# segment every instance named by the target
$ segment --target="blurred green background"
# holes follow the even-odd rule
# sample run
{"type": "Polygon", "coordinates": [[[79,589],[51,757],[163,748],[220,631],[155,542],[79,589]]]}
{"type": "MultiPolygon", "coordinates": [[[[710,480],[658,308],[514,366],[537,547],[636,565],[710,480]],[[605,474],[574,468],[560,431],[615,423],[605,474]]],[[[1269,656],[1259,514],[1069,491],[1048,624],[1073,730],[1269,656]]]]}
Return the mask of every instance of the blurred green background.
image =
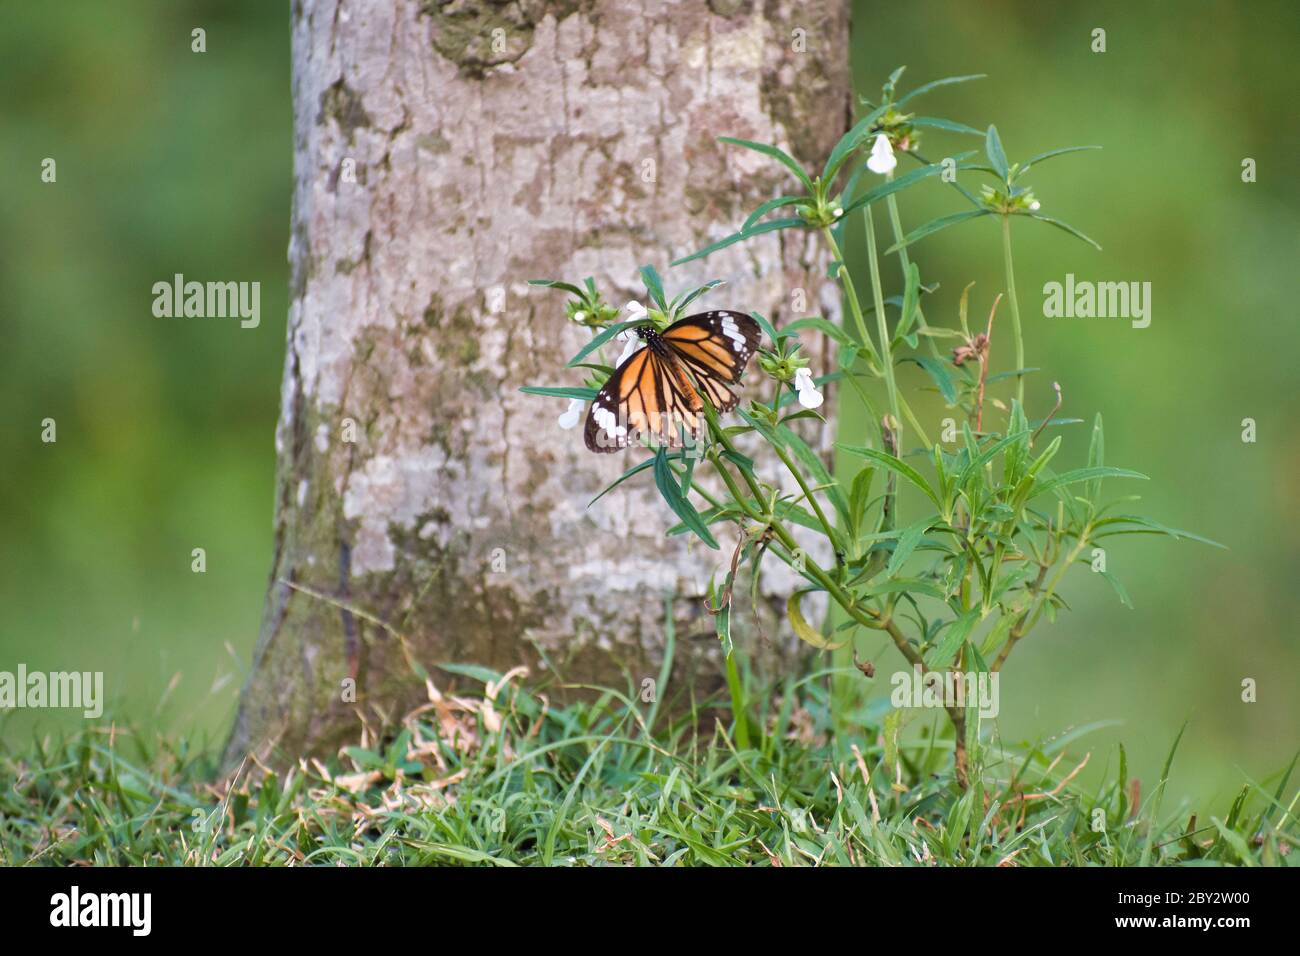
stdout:
{"type": "MultiPolygon", "coordinates": [[[[1283,766],[1299,740],[1296,474],[1300,465],[1291,341],[1297,230],[1294,61],[1300,46],[1289,5],[1127,5],[927,2],[854,6],[853,60],[860,92],[872,97],[894,66],[907,64],[903,89],[940,76],[987,72],[989,78],[916,100],[920,112],[998,128],[1012,160],[1062,145],[1098,143],[1104,151],[1054,159],[1028,177],[1044,207],[1098,239],[1102,254],[1044,225],[1018,221],[1013,240],[1030,365],[1044,369],[1030,385],[1031,415],[1050,408],[1050,381],[1062,381],[1068,417],[1106,416],[1108,461],[1151,474],[1141,489],[1147,514],[1227,543],[1231,552],[1157,538],[1112,538],[1108,565],[1127,585],[1137,609],[1122,608],[1102,580],[1079,573],[1064,591],[1075,611],[1023,642],[1003,679],[1001,731],[1008,740],[1035,738],[1103,718],[1123,721],[1093,740],[1126,742],[1133,772],[1150,781],[1183,721],[1191,720],[1170,789],[1176,794],[1223,796],[1246,774],[1261,778],[1283,766]],[[1041,318],[1042,285],[1069,272],[1086,279],[1152,281],[1155,319],[1145,331],[1114,321],[1041,318]],[[1259,681],[1259,703],[1240,703],[1241,678],[1259,681]],[[1240,420],[1257,419],[1259,442],[1242,444],[1240,420]],[[1241,183],[1240,161],[1257,159],[1259,182],[1241,183]],[[1090,52],[1092,28],[1107,29],[1107,53],[1090,52]]],[[[287,5],[263,1],[74,3],[5,5],[0,51],[5,181],[0,186],[0,314],[6,334],[0,361],[7,454],[0,481],[6,516],[0,543],[0,668],[106,670],[114,711],[160,731],[224,732],[255,640],[271,555],[275,425],[284,342],[292,146],[287,5]],[[188,279],[261,281],[261,327],[244,330],[236,320],[155,319],[150,286],[179,272],[188,279]],[[57,159],[57,184],[39,181],[43,158],[57,159]],[[207,573],[190,572],[192,548],[207,549],[207,573]],[[40,422],[57,420],[58,443],[41,444],[40,422]],[[190,52],[192,28],[207,30],[207,53],[190,52]]],[[[1003,285],[997,222],[984,219],[926,240],[913,250],[925,281],[942,283],[926,309],[931,323],[952,324],[959,290],[972,279],[975,315],[1003,285]]],[[[953,190],[931,181],[901,198],[905,228],[963,207],[953,190]]],[[[936,158],[980,143],[931,131],[923,151],[936,158]]],[[[30,711],[0,717],[0,740],[13,741],[33,729],[30,711]]],[[[1086,452],[1086,427],[1072,426],[1063,464],[1076,465],[1086,452]]],[[[945,416],[923,397],[916,406],[929,423],[945,416]]],[[[884,263],[886,278],[896,292],[897,264],[884,263]]],[[[905,370],[905,388],[925,384],[905,370]]]]}
{"type": "MultiPolygon", "coordinates": [[[[217,736],[228,719],[256,637],[271,556],[274,446],[287,305],[287,239],[293,174],[287,4],[260,2],[165,3],[152,0],[108,4],[78,0],[58,4],[4,3],[0,47],[0,86],[4,101],[0,156],[9,172],[0,188],[0,301],[6,333],[2,357],[7,459],[0,476],[6,519],[0,543],[0,668],[102,670],[117,712],[169,730],[202,726],[217,736]],[[155,319],[152,286],[180,272],[191,280],[261,281],[261,324],[242,330],[237,319],[155,319]],[[57,443],[41,444],[39,423],[48,416],[57,422],[57,443]],[[57,161],[57,183],[40,182],[41,162],[48,156],[57,161]],[[191,550],[206,548],[207,573],[191,573],[191,550]],[[191,30],[206,29],[206,53],[191,52],[191,30]]],[[[6,740],[26,731],[32,712],[15,710],[2,724],[6,740]]]]}

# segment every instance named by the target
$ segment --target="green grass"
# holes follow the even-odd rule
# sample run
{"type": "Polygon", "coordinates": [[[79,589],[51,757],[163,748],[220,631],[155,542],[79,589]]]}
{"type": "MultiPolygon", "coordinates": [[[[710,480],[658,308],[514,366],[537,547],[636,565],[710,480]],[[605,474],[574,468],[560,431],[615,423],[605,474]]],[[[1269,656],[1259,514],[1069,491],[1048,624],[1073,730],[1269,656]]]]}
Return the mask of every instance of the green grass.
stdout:
{"type": "Polygon", "coordinates": [[[824,693],[812,679],[788,685],[773,697],[772,711],[754,722],[756,748],[737,752],[728,728],[713,720],[711,731],[692,732],[692,720],[707,724],[700,709],[674,724],[660,707],[611,690],[587,702],[555,707],[517,681],[475,668],[454,669],[477,693],[438,694],[381,742],[369,734],[328,762],[306,761],[282,774],[250,764],[232,782],[214,777],[216,748],[101,726],[6,753],[0,762],[0,864],[370,865],[485,864],[508,865],[1103,865],[1159,864],[1293,865],[1300,836],[1289,768],[1268,782],[1245,782],[1232,806],[1199,815],[1163,800],[1176,744],[1160,780],[1148,789],[1127,778],[1122,748],[1098,790],[1082,790],[1075,779],[1088,727],[1025,748],[998,747],[984,741],[973,750],[976,782],[963,794],[951,779],[952,740],[887,741],[885,725],[832,747],[824,693]]]}

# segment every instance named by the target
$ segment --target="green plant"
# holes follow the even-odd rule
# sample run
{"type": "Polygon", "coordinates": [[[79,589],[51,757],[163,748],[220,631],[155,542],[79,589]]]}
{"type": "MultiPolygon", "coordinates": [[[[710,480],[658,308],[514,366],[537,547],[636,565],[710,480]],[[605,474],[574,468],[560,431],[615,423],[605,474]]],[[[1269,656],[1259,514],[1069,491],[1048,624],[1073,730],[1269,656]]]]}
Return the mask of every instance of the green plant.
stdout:
{"type": "MultiPolygon", "coordinates": [[[[751,736],[730,627],[729,601],[737,569],[748,564],[754,576],[768,552],[790,565],[807,583],[788,598],[788,618],[798,637],[824,650],[837,644],[805,621],[798,601],[810,591],[824,591],[845,618],[838,631],[881,630],[927,683],[955,674],[955,684],[1000,672],[1014,649],[1036,626],[1066,606],[1059,588],[1075,564],[1092,565],[1128,604],[1123,585],[1095,562],[1091,549],[1115,535],[1153,534],[1207,541],[1126,510],[1133,497],[1102,498],[1105,481],[1145,479],[1144,474],[1106,464],[1101,416],[1093,424],[1086,467],[1053,470],[1063,440],[1044,433],[1070,421],[1055,417],[1063,400],[1057,384],[1055,408],[1032,420],[1024,405],[1024,351],[1010,240],[1010,220],[1018,216],[1048,222],[1096,246],[1075,228],[1044,214],[1022,177],[1048,158],[1092,147],[1059,148],[1011,165],[993,125],[984,133],[959,123],[907,113],[904,108],[921,93],[979,77],[949,77],[898,96],[901,68],[890,75],[880,98],[833,148],[822,170],[814,175],[776,146],[726,138],[722,142],[764,154],[788,169],[798,189],[760,204],[737,232],[673,264],[686,262],[772,231],[811,230],[821,235],[832,258],[831,274],[841,285],[849,319],[843,327],[821,317],[802,318],[779,329],[753,312],[770,341],[749,377],[766,375],[776,383],[772,401],[753,400],[737,411],[742,423],[724,426],[707,406],[703,447],[655,450],[609,487],[652,468],[657,489],[680,521],[669,533],[692,533],[717,550],[716,525],[735,525],[740,539],[711,606],[728,660],[737,740],[747,746],[751,736]],[[999,215],[1015,357],[1013,371],[989,376],[997,298],[983,331],[972,334],[967,315],[970,285],[961,297],[957,330],[928,324],[921,301],[929,291],[907,251],[910,245],[951,225],[991,215],[999,215]],[[810,335],[824,335],[839,345],[837,367],[813,383],[841,382],[866,409],[873,431],[865,444],[836,443],[859,466],[834,476],[797,430],[825,420],[813,407],[787,410],[799,397],[800,351],[810,335]],[[943,176],[974,206],[903,233],[898,194],[946,170],[993,176],[978,198],[952,176],[943,176]],[[930,439],[898,386],[894,370],[904,361],[921,366],[949,406],[966,419],[951,449],[930,439]],[[983,137],[986,164],[967,151],[934,164],[917,152],[922,129],[983,137]],[[904,283],[901,295],[885,295],[873,211],[884,202],[904,283]],[[844,260],[845,232],[859,222],[864,233],[872,297],[865,302],[844,260]],[[792,496],[736,442],[751,434],[793,478],[800,492],[792,496]],[[707,462],[726,491],[715,495],[694,480],[697,461],[707,462]],[[989,394],[1012,382],[1016,394],[990,412],[989,394]],[[917,168],[895,176],[896,150],[918,163],[917,168]],[[822,540],[820,549],[795,539],[795,526],[822,540]],[[949,356],[940,355],[939,340],[959,340],[949,356]],[[921,506],[904,512],[903,489],[921,506]]],[[[954,777],[963,790],[972,780],[971,760],[980,743],[973,702],[960,696],[943,703],[953,729],[954,777]]],[[[592,398],[612,368],[582,360],[638,321],[614,323],[611,317],[569,364],[589,371],[583,389],[531,387],[524,391],[582,400],[592,398]]],[[[717,281],[666,299],[659,273],[647,265],[640,273],[653,304],[648,320],[666,325],[717,281]]],[[[590,279],[583,288],[550,280],[535,281],[570,293],[569,316],[609,314],[590,279]]]]}

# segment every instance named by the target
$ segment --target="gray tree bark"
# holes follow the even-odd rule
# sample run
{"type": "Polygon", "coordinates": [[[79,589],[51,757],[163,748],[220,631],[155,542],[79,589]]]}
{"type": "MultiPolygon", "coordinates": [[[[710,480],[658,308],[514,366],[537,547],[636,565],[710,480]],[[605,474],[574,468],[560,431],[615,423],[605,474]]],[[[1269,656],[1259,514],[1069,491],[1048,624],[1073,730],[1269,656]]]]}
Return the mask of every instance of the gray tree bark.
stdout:
{"type": "Polygon", "coordinates": [[[261,633],[226,755],[229,767],[251,751],[275,763],[355,738],[358,716],[396,718],[425,691],[410,662],[553,668],[569,681],[619,681],[621,673],[656,675],[665,636],[665,595],[674,595],[681,680],[717,675],[717,640],[698,600],[710,573],[730,558],[663,533],[674,520],[652,490],[630,483],[588,509],[587,501],[633,462],[635,453],[597,457],[555,423],[565,404],[517,392],[525,384],[577,384],[562,365],[590,334],[565,320],[562,294],[525,285],[529,277],[594,278],[613,305],[641,296],[636,267],[655,263],[672,291],[716,276],[729,282],[704,301],[789,321],[794,290],[804,290],[811,312],[839,309],[814,238],[798,232],[765,237],[669,272],[668,262],[736,229],[749,209],[789,187],[779,168],[759,156],[716,143],[720,134],[776,143],[818,166],[845,127],[849,106],[847,5],[832,0],[747,2],[295,0],[292,11],[295,183],[290,250],[292,289],[280,415],[274,560],[261,633]]]}

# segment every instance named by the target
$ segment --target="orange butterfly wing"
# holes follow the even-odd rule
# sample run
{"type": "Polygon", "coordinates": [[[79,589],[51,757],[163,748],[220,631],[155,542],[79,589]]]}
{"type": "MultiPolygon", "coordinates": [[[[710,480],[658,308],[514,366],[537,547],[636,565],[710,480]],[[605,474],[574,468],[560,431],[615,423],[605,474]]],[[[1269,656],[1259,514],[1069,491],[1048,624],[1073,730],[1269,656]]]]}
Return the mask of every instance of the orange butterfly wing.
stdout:
{"type": "Polygon", "coordinates": [[[761,337],[760,328],[752,317],[735,311],[712,311],[688,317],[670,326],[663,334],[663,339],[696,379],[702,391],[719,412],[728,412],[738,403],[738,398],[728,386],[738,384],[750,358],[756,350],[761,337]]]}
{"type": "Polygon", "coordinates": [[[703,405],[694,388],[671,356],[663,356],[648,346],[634,353],[610,378],[597,395],[588,413],[584,433],[585,443],[589,450],[600,453],[613,452],[637,443],[642,436],[651,435],[658,443],[675,448],[684,445],[679,426],[683,426],[691,436],[698,436],[701,424],[699,413],[703,405]]]}
{"type": "Polygon", "coordinates": [[[697,439],[702,428],[700,392],[720,413],[733,409],[739,400],[729,386],[739,384],[740,377],[760,340],[760,328],[750,316],[735,311],[713,311],[690,316],[675,323],[633,355],[610,377],[591,404],[584,431],[585,443],[590,451],[601,453],[624,449],[646,434],[671,449],[684,445],[682,431],[697,439]]]}

